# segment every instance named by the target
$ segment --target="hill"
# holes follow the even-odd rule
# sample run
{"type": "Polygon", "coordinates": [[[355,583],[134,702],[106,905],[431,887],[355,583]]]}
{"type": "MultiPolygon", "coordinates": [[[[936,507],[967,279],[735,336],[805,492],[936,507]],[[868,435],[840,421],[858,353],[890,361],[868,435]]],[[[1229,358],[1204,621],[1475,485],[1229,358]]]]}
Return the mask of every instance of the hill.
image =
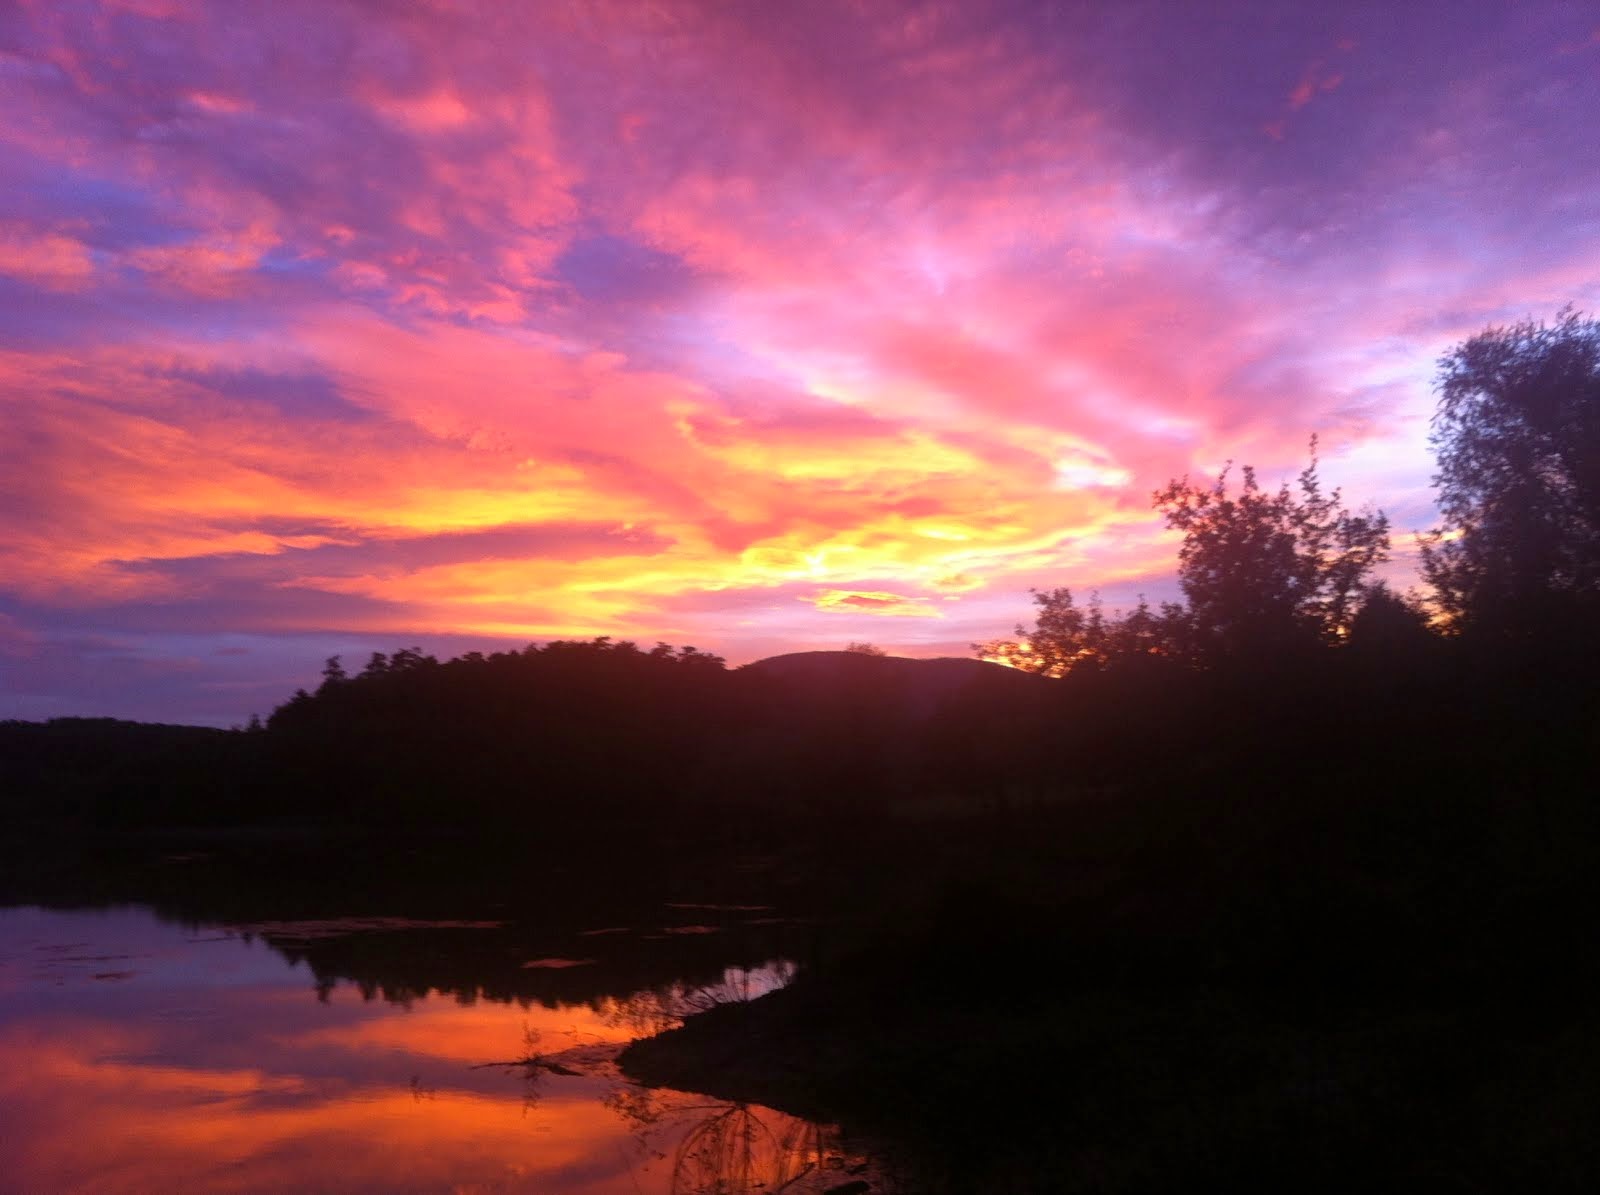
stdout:
{"type": "Polygon", "coordinates": [[[862,690],[895,702],[906,712],[920,720],[931,716],[943,703],[976,687],[1013,692],[1036,692],[1043,679],[1037,676],[983,660],[953,657],[914,658],[845,651],[807,651],[769,657],[744,666],[739,672],[781,684],[796,698],[823,701],[845,697],[862,690]]]}

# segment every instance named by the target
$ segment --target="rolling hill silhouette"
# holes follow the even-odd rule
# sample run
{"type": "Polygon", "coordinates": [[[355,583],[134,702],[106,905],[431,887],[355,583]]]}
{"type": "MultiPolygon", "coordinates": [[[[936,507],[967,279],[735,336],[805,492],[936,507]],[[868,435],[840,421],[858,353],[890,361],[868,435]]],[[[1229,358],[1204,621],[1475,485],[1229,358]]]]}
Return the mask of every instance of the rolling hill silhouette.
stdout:
{"type": "Polygon", "coordinates": [[[823,702],[866,692],[893,704],[902,712],[920,719],[933,715],[942,703],[976,687],[999,692],[1017,693],[1034,691],[1044,682],[1042,677],[982,660],[956,657],[915,658],[846,651],[807,651],[769,657],[744,666],[738,672],[776,682],[797,699],[823,702]]]}

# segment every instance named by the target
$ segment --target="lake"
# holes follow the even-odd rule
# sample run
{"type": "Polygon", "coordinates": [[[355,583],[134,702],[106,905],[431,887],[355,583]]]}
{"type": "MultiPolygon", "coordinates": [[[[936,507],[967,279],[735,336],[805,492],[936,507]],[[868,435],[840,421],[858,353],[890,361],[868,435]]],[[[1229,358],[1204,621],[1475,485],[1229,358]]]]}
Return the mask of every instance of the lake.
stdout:
{"type": "Polygon", "coordinates": [[[836,1130],[768,1109],[631,1084],[612,1062],[621,1046],[711,1002],[749,998],[787,982],[815,927],[761,905],[656,904],[591,924],[540,924],[486,917],[358,916],[212,921],[172,917],[140,904],[69,910],[25,906],[0,909],[0,1189],[21,1192],[291,1191],[538,1192],[548,1195],[816,1192],[853,1181],[869,1164],[836,1130]]]}

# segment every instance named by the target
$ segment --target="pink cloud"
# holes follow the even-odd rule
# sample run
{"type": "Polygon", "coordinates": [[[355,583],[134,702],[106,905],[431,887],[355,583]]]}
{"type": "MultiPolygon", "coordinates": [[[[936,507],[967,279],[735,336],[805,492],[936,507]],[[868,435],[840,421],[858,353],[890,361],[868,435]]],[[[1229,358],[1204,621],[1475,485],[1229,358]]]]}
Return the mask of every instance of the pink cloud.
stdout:
{"type": "Polygon", "coordinates": [[[1298,111],[1311,101],[1316,95],[1333,91],[1343,82],[1343,75],[1329,71],[1320,63],[1312,65],[1290,94],[1288,102],[1291,111],[1298,111]]]}
{"type": "Polygon", "coordinates": [[[265,252],[277,243],[277,238],[264,228],[256,227],[235,232],[219,232],[185,244],[140,247],[126,256],[127,263],[167,285],[205,296],[222,296],[254,283],[253,273],[265,252]]]}
{"type": "Polygon", "coordinates": [[[78,290],[90,285],[95,269],[88,246],[74,237],[55,231],[42,231],[19,224],[0,222],[0,274],[50,290],[78,290]]]}

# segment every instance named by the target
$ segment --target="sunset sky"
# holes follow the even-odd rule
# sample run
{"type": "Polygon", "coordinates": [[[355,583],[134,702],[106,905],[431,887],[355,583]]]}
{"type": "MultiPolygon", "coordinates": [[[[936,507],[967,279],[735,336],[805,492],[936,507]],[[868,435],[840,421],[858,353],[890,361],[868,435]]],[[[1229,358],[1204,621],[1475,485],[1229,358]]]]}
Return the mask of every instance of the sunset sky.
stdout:
{"type": "Polygon", "coordinates": [[[315,681],[324,657],[415,645],[442,656],[594,634],[696,645],[732,662],[865,639],[907,655],[961,654],[1028,615],[1030,585],[1100,588],[1109,603],[1174,596],[1174,543],[1149,506],[1168,478],[1248,461],[1271,483],[1295,474],[1319,433],[1326,480],[1394,519],[1398,583],[1413,583],[1411,531],[1431,525],[1430,383],[1440,351],[1489,324],[1600,306],[1600,13],[1592,3],[890,3],[886,0],[557,3],[12,0],[0,21],[0,718],[95,714],[229,725],[315,681]]]}

